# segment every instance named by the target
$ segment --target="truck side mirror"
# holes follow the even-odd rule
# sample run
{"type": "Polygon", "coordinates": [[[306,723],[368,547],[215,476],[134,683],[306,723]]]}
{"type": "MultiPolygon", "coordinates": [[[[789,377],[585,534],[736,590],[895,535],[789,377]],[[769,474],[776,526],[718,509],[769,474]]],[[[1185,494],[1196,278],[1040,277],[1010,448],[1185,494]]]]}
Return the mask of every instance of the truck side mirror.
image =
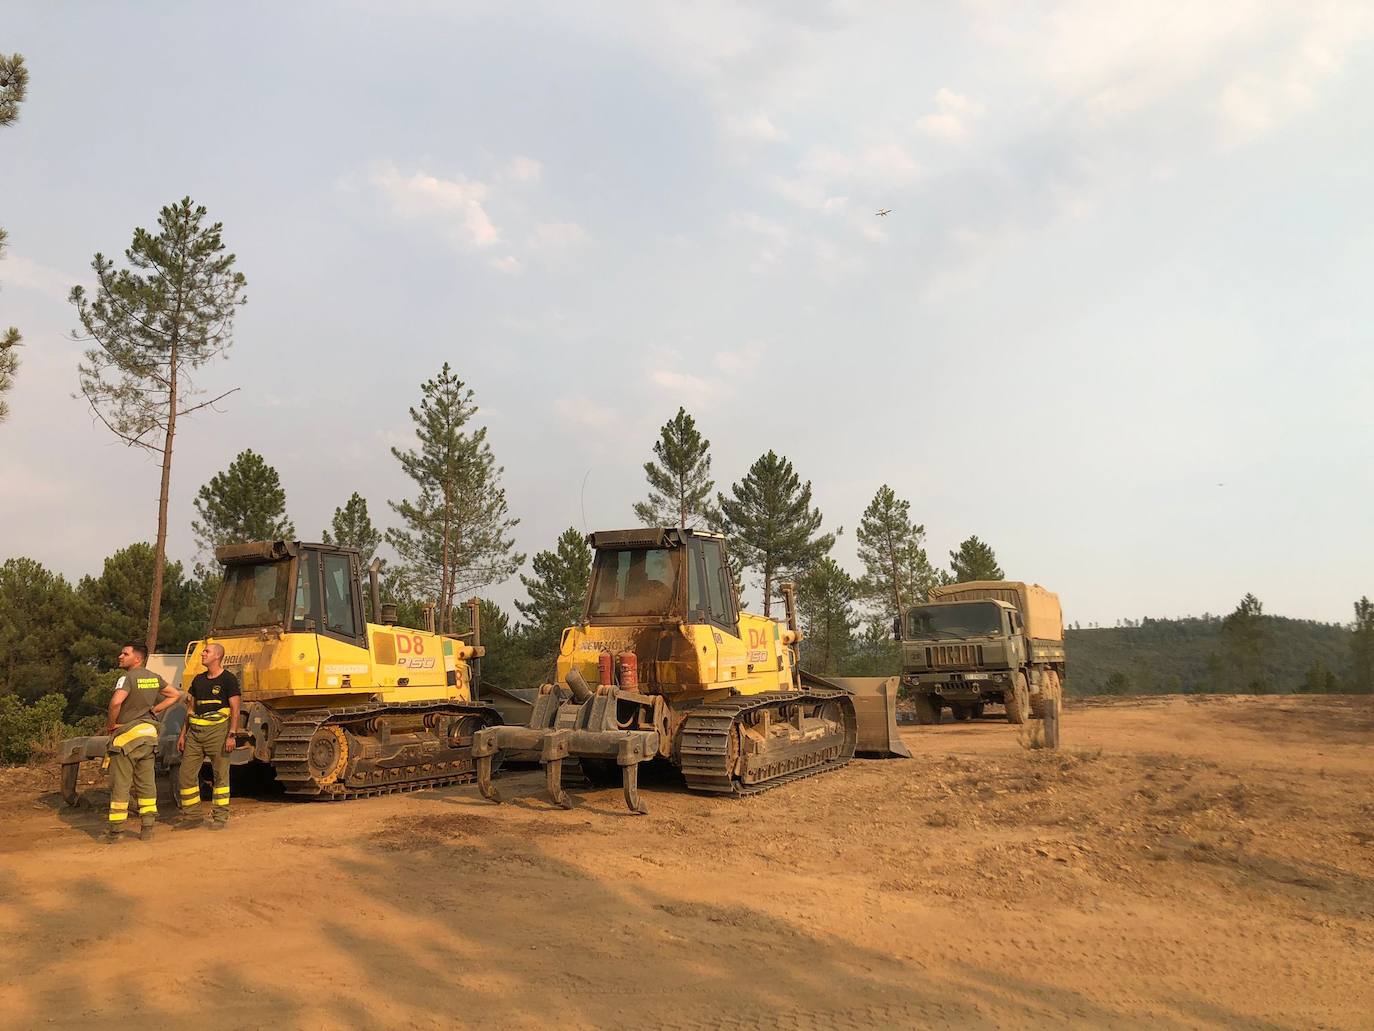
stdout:
{"type": "Polygon", "coordinates": [[[902,641],[902,621],[900,616],[893,616],[892,627],[893,639],[897,641],[902,641]]]}

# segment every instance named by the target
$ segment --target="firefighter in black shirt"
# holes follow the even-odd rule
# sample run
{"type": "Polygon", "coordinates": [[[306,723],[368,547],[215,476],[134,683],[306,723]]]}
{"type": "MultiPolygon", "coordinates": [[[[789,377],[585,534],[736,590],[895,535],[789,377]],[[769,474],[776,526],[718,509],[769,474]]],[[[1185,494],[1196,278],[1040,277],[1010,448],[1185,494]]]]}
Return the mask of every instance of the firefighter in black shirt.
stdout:
{"type": "Polygon", "coordinates": [[[205,670],[194,677],[186,694],[187,718],[177,742],[178,749],[183,755],[179,777],[180,804],[185,815],[199,818],[200,793],[199,776],[202,764],[208,760],[213,768],[212,829],[221,829],[227,826],[229,811],[229,755],[234,749],[240,711],[241,693],[237,678],[223,668],[224,648],[218,643],[206,643],[200,655],[205,670]]]}

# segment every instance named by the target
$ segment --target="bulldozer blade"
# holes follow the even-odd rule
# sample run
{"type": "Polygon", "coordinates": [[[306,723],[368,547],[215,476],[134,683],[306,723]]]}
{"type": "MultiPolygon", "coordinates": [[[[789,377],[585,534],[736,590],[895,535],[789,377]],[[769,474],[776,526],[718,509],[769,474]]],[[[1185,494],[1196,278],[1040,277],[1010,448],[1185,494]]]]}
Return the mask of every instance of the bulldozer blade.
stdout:
{"type": "Polygon", "coordinates": [[[639,763],[633,763],[621,767],[623,790],[626,804],[630,811],[639,814],[647,814],[647,807],[642,803],[639,791],[638,780],[639,763]]]}
{"type": "Polygon", "coordinates": [[[853,698],[857,721],[857,738],[855,750],[857,755],[884,758],[888,757],[911,758],[911,753],[901,738],[896,722],[896,701],[900,681],[899,677],[824,678],[802,671],[802,686],[844,691],[853,698]]]}
{"type": "Polygon", "coordinates": [[[493,782],[493,755],[485,755],[477,758],[477,780],[480,793],[491,802],[499,804],[502,800],[493,782]]]}
{"type": "Polygon", "coordinates": [[[571,799],[561,785],[563,759],[555,759],[545,763],[547,789],[553,803],[564,809],[569,809],[573,808],[571,799]]]}

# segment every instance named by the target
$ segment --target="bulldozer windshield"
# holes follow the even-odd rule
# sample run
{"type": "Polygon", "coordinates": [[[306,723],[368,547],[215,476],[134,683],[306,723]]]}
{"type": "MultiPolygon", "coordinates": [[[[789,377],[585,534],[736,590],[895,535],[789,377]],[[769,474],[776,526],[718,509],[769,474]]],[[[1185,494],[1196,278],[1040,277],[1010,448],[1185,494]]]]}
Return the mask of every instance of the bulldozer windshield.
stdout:
{"type": "Polygon", "coordinates": [[[908,613],[908,635],[910,639],[951,639],[1000,634],[1003,626],[1001,611],[997,604],[985,603],[934,605],[917,606],[908,613]]]}
{"type": "Polygon", "coordinates": [[[588,612],[589,618],[628,616],[665,616],[672,613],[681,559],[681,549],[672,548],[662,549],[637,549],[601,550],[596,553],[588,612]]]}
{"type": "Polygon", "coordinates": [[[211,623],[211,632],[221,635],[234,630],[285,623],[290,586],[291,560],[277,562],[227,566],[217,598],[211,623]]]}

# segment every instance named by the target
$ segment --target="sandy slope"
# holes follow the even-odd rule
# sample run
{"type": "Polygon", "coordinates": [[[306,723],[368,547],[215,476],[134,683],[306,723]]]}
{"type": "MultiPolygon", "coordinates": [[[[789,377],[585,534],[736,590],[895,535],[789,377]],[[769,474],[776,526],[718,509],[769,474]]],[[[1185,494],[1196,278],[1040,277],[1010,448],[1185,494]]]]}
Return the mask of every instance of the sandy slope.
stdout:
{"type": "Polygon", "coordinates": [[[741,803],[685,795],[664,777],[647,789],[651,816],[627,815],[614,791],[581,791],[574,811],[552,810],[537,797],[538,773],[505,778],[505,791],[530,796],[499,808],[482,802],[471,787],[332,805],[240,798],[228,834],[165,829],[156,842],[99,846],[104,790],[88,788],[94,810],[58,809],[51,771],[0,771],[0,961],[0,1020],[10,1026],[75,1026],[116,1017],[174,1026],[653,1026],[673,1028],[1050,1025],[1133,1027],[1236,1025],[1255,1027],[1374,1027],[1374,699],[1174,699],[1078,705],[1066,715],[1066,749],[1056,754],[1022,748],[1016,729],[994,721],[906,730],[916,760],[863,763],[741,803]]]}

